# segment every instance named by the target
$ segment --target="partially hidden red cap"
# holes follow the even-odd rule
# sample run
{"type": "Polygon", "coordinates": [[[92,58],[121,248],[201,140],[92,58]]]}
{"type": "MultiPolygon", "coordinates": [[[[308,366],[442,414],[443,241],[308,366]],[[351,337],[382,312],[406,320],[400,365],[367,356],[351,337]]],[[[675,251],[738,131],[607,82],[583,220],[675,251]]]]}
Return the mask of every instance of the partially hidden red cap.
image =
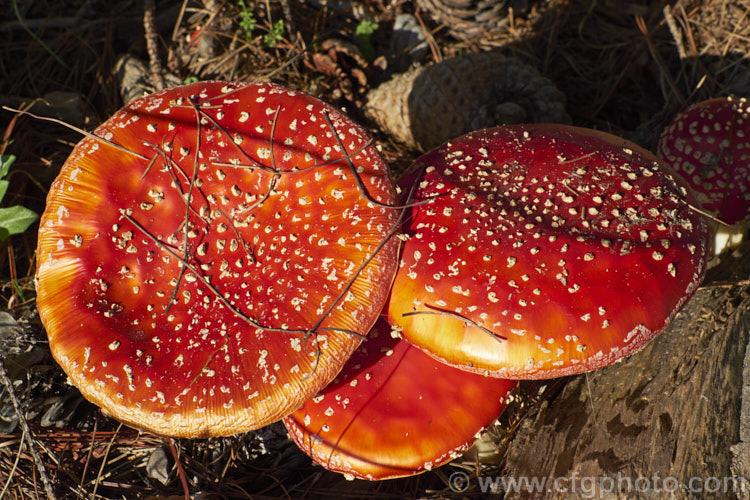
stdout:
{"type": "Polygon", "coordinates": [[[479,433],[495,421],[502,412],[517,382],[474,374],[445,365],[391,333],[391,326],[384,320],[379,320],[365,341],[357,350],[334,381],[300,409],[283,420],[293,440],[318,463],[328,469],[362,479],[377,480],[412,475],[441,465],[455,458],[472,444],[479,433]]]}
{"type": "Polygon", "coordinates": [[[658,146],[658,155],[687,182],[697,195],[702,207],[727,224],[734,224],[741,221],[750,222],[750,105],[745,98],[722,97],[699,102],[678,114],[661,134],[658,146]]]}

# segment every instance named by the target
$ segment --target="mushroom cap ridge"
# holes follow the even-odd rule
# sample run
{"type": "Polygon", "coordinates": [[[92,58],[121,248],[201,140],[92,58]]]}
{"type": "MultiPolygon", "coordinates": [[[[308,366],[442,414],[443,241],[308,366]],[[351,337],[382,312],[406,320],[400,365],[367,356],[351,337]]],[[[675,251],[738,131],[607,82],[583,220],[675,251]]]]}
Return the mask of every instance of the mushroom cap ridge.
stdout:
{"type": "Polygon", "coordinates": [[[345,156],[349,156],[370,199],[391,206],[397,201],[390,172],[364,130],[335,109],[310,96],[272,84],[243,85],[220,82],[201,82],[156,93],[131,102],[93,132],[102,140],[86,137],[75,147],[52,186],[40,224],[37,272],[37,302],[53,355],[85,397],[124,423],[164,435],[194,437],[235,434],[265,425],[293,411],[333,378],[382,310],[396,265],[397,240],[386,240],[397,221],[398,211],[369,202],[360,189],[345,156]]]}
{"type": "Polygon", "coordinates": [[[403,190],[416,182],[415,202],[432,201],[412,207],[403,229],[408,239],[402,248],[400,265],[387,307],[389,321],[403,328],[404,337],[440,360],[464,369],[504,378],[533,379],[570,375],[605,366],[638,350],[665,327],[703,280],[708,246],[708,228],[703,218],[691,206],[696,201],[674,182],[669,169],[652,154],[627,141],[605,133],[568,126],[544,124],[499,127],[471,133],[446,143],[416,160],[411,173],[398,181],[403,190]]]}

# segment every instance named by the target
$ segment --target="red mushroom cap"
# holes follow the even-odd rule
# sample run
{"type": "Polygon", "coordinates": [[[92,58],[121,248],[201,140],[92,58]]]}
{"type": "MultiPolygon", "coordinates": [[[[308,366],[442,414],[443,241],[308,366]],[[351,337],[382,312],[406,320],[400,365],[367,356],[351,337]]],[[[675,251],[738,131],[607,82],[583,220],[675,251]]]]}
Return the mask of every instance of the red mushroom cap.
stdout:
{"type": "Polygon", "coordinates": [[[527,379],[563,376],[602,367],[636,351],[665,327],[698,286],[704,274],[707,251],[707,227],[653,155],[624,140],[603,133],[558,125],[504,126],[464,135],[417,159],[414,176],[398,183],[406,188],[416,181],[415,205],[406,216],[405,232],[407,237],[387,308],[389,320],[403,328],[404,337],[439,359],[461,368],[500,377],[527,379]]]}
{"type": "Polygon", "coordinates": [[[471,445],[479,433],[493,422],[502,412],[517,382],[474,374],[445,365],[391,334],[391,326],[384,320],[380,320],[334,381],[300,409],[283,419],[291,437],[314,460],[328,469],[363,479],[376,480],[412,475],[441,465],[451,460],[471,445]]]}
{"type": "Polygon", "coordinates": [[[711,99],[693,105],[677,115],[662,133],[658,146],[658,154],[674,171],[680,175],[697,194],[702,207],[729,225],[742,221],[750,222],[750,106],[746,99],[728,97],[711,99]]]}
{"type": "Polygon", "coordinates": [[[76,146],[50,190],[39,233],[37,301],[53,355],[85,397],[125,423],[161,434],[188,437],[232,434],[263,426],[293,411],[334,377],[381,312],[396,266],[397,241],[388,239],[400,212],[380,205],[395,203],[396,194],[388,168],[362,128],[331,107],[310,96],[270,84],[243,85],[218,82],[203,82],[163,91],[131,102],[98,128],[76,146]]]}

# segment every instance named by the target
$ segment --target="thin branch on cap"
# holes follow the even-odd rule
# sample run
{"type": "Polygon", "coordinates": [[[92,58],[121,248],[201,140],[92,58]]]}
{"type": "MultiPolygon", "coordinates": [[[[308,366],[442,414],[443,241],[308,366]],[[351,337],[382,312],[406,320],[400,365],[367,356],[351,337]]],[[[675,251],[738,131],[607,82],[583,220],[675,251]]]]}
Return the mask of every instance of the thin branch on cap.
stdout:
{"type": "Polygon", "coordinates": [[[473,326],[479,329],[483,332],[487,334],[496,341],[501,342],[508,339],[501,335],[496,333],[480,324],[456,312],[443,309],[427,304],[424,305],[432,311],[416,311],[404,313],[401,315],[404,317],[419,315],[441,315],[451,317],[463,321],[465,324],[473,326]]]}
{"type": "Polygon", "coordinates": [[[218,207],[217,206],[217,211],[229,222],[229,226],[232,230],[245,251],[245,254],[249,259],[251,263],[256,263],[256,257],[253,250],[248,251],[248,246],[242,237],[237,229],[234,224],[235,220],[218,207]]]}
{"type": "Polygon", "coordinates": [[[568,159],[562,159],[558,162],[562,164],[571,163],[585,159],[589,158],[597,154],[597,152],[593,151],[588,153],[587,153],[577,157],[568,159]]]}
{"type": "MultiPolygon", "coordinates": [[[[335,164],[343,160],[345,158],[337,158],[313,165],[309,167],[301,168],[295,168],[292,170],[282,170],[278,171],[263,165],[248,165],[239,163],[213,162],[212,164],[216,166],[221,166],[237,168],[241,168],[249,170],[261,170],[270,173],[276,173],[282,175],[296,174],[303,173],[326,166],[335,164]]],[[[373,142],[373,140],[368,140],[365,144],[356,149],[350,156],[354,157],[369,147],[373,142]]]]}
{"type": "MultiPolygon", "coordinates": [[[[195,162],[193,174],[191,178],[189,190],[187,196],[182,188],[180,183],[173,171],[175,169],[179,170],[187,179],[187,176],[171,158],[166,152],[164,145],[158,146],[147,141],[142,141],[142,143],[154,149],[158,155],[162,156],[166,169],[172,180],[172,184],[178,191],[181,198],[186,204],[186,215],[185,219],[173,233],[174,237],[181,230],[183,231],[184,261],[187,261],[189,257],[189,251],[187,233],[189,226],[189,214],[190,210],[199,216],[201,215],[192,206],[190,202],[192,194],[192,190],[197,172],[197,153],[200,144],[200,140],[198,137],[198,149],[196,149],[195,162]]],[[[173,289],[164,314],[168,314],[175,300],[178,289],[186,269],[183,265],[180,269],[177,280],[177,284],[173,289]]],[[[141,177],[142,180],[150,170],[154,164],[157,156],[154,156],[141,177]]],[[[197,128],[200,132],[200,123],[197,128]]]]}
{"type": "MultiPolygon", "coordinates": [[[[707,211],[687,201],[686,199],[687,192],[685,188],[677,183],[672,174],[667,171],[665,175],[674,191],[677,195],[677,201],[684,204],[690,210],[701,215],[706,218],[713,221],[722,226],[728,227],[732,227],[732,224],[728,224],[707,211]]],[[[655,166],[659,166],[657,163],[655,166]]]]}
{"type": "Polygon", "coordinates": [[[263,329],[267,329],[245,314],[233,305],[198,271],[193,264],[184,260],[180,255],[175,252],[165,243],[155,236],[142,225],[129,215],[125,209],[120,209],[121,215],[157,245],[161,250],[165,251],[178,260],[182,265],[193,273],[199,281],[209,288],[216,297],[237,316],[256,328],[263,329]]]}
{"type": "Polygon", "coordinates": [[[200,369],[195,376],[188,385],[190,386],[194,385],[197,380],[207,371],[208,367],[211,362],[215,357],[217,353],[226,348],[228,343],[228,338],[224,335],[224,343],[210,354],[200,369]]]}
{"type": "MultiPolygon", "coordinates": [[[[193,171],[190,180],[187,194],[183,193],[179,183],[176,182],[175,188],[180,192],[181,196],[185,203],[185,212],[184,221],[182,225],[183,239],[183,261],[187,262],[191,256],[190,253],[190,246],[188,243],[188,233],[190,225],[190,215],[192,195],[198,171],[198,154],[200,150],[202,125],[201,127],[200,112],[195,104],[191,99],[196,115],[196,141],[193,164],[193,171]]],[[[177,281],[170,296],[164,315],[168,314],[172,306],[175,302],[176,296],[185,273],[186,267],[182,265],[178,274],[177,281]]]]}
{"type": "MultiPolygon", "coordinates": [[[[268,331],[307,335],[314,333],[315,329],[293,329],[267,326],[260,323],[255,319],[248,316],[235,306],[204,276],[200,272],[194,265],[185,260],[168,245],[155,236],[131,216],[126,209],[119,209],[121,216],[133,225],[162,250],[166,252],[176,259],[185,267],[194,274],[197,279],[213,293],[215,297],[221,301],[233,314],[257,329],[268,331]]],[[[342,328],[326,327],[317,331],[338,331],[362,338],[365,338],[362,335],[354,331],[342,328]]],[[[321,320],[316,324],[320,324],[321,320]]],[[[383,243],[378,248],[382,247],[383,243]]]]}
{"type": "MultiPolygon", "coordinates": [[[[380,243],[375,250],[363,263],[341,293],[327,310],[321,316],[315,325],[303,339],[304,341],[311,336],[317,331],[330,330],[327,328],[317,328],[332,311],[336,304],[341,300],[357,278],[370,262],[374,259],[377,254],[387,243],[391,238],[397,236],[402,224],[407,208],[414,206],[411,202],[416,190],[416,185],[413,184],[406,198],[407,203],[401,209],[399,216],[386,236],[380,243]]],[[[316,345],[316,359],[313,365],[313,369],[310,374],[313,374],[318,365],[320,357],[320,348],[316,345]]],[[[366,336],[359,336],[364,340],[366,340],[366,336]]],[[[307,375],[301,379],[304,380],[310,376],[307,375]]]]}
{"type": "Polygon", "coordinates": [[[327,111],[323,111],[323,115],[334,136],[338,145],[344,154],[344,157],[355,179],[358,188],[364,197],[372,204],[380,207],[392,209],[402,209],[407,207],[396,205],[390,205],[374,200],[369,193],[363,183],[356,168],[353,163],[338,133],[333,124],[327,111]]]}
{"type": "MultiPolygon", "coordinates": [[[[185,266],[181,266],[177,278],[177,282],[173,288],[172,292],[169,299],[167,306],[164,311],[164,316],[168,315],[169,311],[170,311],[173,304],[177,302],[176,298],[179,287],[182,280],[186,271],[185,266]]],[[[185,252],[187,253],[187,243],[185,252]]]]}
{"type": "MultiPolygon", "coordinates": [[[[260,170],[269,173],[273,174],[267,192],[255,203],[243,211],[244,213],[253,209],[261,205],[270,195],[273,190],[278,179],[278,172],[274,165],[270,168],[264,165],[260,162],[250,157],[245,150],[235,143],[234,139],[224,127],[213,117],[204,111],[211,106],[199,105],[193,101],[193,106],[200,114],[200,116],[205,117],[219,132],[225,136],[228,140],[249,163],[253,163],[248,168],[260,170]]],[[[273,152],[273,135],[277,118],[281,107],[279,106],[276,111],[272,125],[272,131],[270,140],[272,165],[274,161],[273,152]]],[[[232,164],[228,166],[239,167],[243,165],[232,164]]],[[[222,166],[222,163],[215,163],[215,165],[222,166]]]]}
{"type": "Polygon", "coordinates": [[[149,162],[146,168],[142,174],[140,178],[142,180],[144,179],[147,174],[148,174],[155,163],[158,156],[159,155],[154,155],[149,162]]]}
{"type": "Polygon", "coordinates": [[[3,109],[21,114],[30,116],[33,118],[58,124],[77,132],[86,137],[97,141],[101,143],[114,148],[118,150],[129,154],[143,160],[148,160],[148,158],[136,152],[130,150],[120,145],[89,132],[67,123],[61,120],[53,118],[40,116],[27,111],[15,109],[7,106],[2,106],[3,109]]]}
{"type": "Polygon", "coordinates": [[[733,227],[734,225],[726,222],[718,218],[712,214],[700,208],[685,201],[686,206],[691,210],[720,225],[726,227],[733,227]]]}
{"type": "Polygon", "coordinates": [[[372,254],[368,256],[349,281],[338,296],[318,320],[310,330],[310,332],[325,330],[329,328],[319,329],[318,327],[324,320],[327,315],[331,313],[334,307],[338,304],[353,285],[355,281],[364,270],[375,257],[378,253],[398,231],[400,229],[405,210],[403,208],[399,216],[385,237],[378,245],[372,254]]]}
{"type": "MultiPolygon", "coordinates": [[[[268,171],[268,167],[263,166],[262,163],[252,158],[235,142],[233,137],[229,133],[213,116],[205,112],[205,109],[210,109],[210,106],[206,106],[202,104],[199,106],[193,101],[193,106],[197,109],[201,116],[207,119],[219,132],[225,136],[228,140],[248,162],[254,163],[258,169],[268,171]]],[[[215,107],[220,108],[220,105],[215,107]]]]}
{"type": "MultiPolygon", "coordinates": [[[[141,141],[146,145],[153,148],[163,159],[166,172],[170,175],[173,185],[179,192],[181,198],[186,202],[188,210],[192,210],[195,215],[201,218],[200,212],[193,207],[187,200],[186,194],[182,189],[181,185],[174,173],[173,170],[178,170],[186,179],[190,179],[182,170],[179,166],[167,153],[163,143],[161,147],[146,141],[141,141]]],[[[183,228],[184,222],[177,227],[173,233],[174,237],[183,228]]],[[[150,169],[154,163],[155,157],[149,164],[148,169],[150,169]]],[[[142,179],[146,176],[145,171],[141,178],[142,179]]]]}

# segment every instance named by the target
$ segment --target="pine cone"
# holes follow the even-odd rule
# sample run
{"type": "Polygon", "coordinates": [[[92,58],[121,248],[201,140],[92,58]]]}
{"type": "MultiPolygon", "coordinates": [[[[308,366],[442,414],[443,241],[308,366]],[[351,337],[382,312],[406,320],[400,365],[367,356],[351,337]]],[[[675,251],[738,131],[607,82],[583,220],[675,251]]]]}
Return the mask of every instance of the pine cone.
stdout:
{"type": "Polygon", "coordinates": [[[397,76],[368,92],[364,112],[385,131],[408,146],[424,151],[468,132],[501,124],[547,122],[569,123],[570,119],[565,110],[565,97],[550,80],[544,77],[534,68],[512,57],[507,57],[495,52],[483,52],[452,58],[430,66],[417,68],[397,76]]]}
{"type": "Polygon", "coordinates": [[[447,25],[453,35],[461,39],[468,39],[492,33],[507,24],[508,8],[512,7],[516,16],[525,14],[529,9],[529,0],[419,0],[419,7],[428,12],[435,21],[447,25]]]}

